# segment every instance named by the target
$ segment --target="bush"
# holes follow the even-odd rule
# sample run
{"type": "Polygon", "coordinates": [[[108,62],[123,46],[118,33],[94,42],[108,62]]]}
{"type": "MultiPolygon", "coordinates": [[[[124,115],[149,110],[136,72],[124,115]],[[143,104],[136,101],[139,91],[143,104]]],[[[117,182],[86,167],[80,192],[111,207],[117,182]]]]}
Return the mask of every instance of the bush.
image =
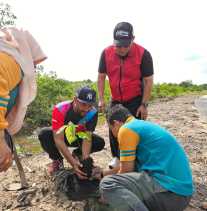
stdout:
{"type": "MultiPolygon", "coordinates": [[[[29,107],[27,113],[23,130],[23,132],[31,132],[38,127],[48,126],[51,125],[51,115],[53,106],[58,103],[65,100],[72,100],[73,97],[77,88],[87,85],[93,88],[97,91],[97,84],[88,79],[89,80],[79,81],[73,82],[57,78],[56,74],[53,72],[47,74],[39,72],[37,80],[38,88],[38,93],[36,98],[29,107]]],[[[193,92],[199,92],[203,90],[207,90],[207,84],[199,85],[193,85],[191,81],[186,81],[179,84],[166,83],[160,84],[155,84],[153,87],[151,100],[152,99],[168,97],[175,97],[186,93],[193,92]]],[[[111,95],[110,90],[109,83],[106,79],[105,86],[105,98],[106,102],[109,102],[111,95]]]]}

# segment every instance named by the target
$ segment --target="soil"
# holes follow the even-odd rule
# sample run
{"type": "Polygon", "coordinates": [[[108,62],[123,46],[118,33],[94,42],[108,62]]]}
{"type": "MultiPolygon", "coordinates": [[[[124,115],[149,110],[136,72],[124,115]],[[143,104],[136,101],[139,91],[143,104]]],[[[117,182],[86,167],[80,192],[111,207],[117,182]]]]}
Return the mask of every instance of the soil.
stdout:
{"type": "MultiPolygon", "coordinates": [[[[195,211],[204,210],[205,202],[207,203],[207,128],[207,124],[200,119],[199,114],[194,105],[194,101],[197,96],[190,95],[169,99],[164,98],[151,103],[149,107],[149,120],[157,123],[171,131],[180,141],[187,153],[191,163],[196,190],[189,207],[185,211],[195,211]]],[[[49,177],[46,170],[47,166],[50,161],[45,153],[22,157],[21,161],[23,165],[29,185],[28,189],[16,191],[9,191],[5,190],[5,186],[20,182],[20,180],[15,164],[6,172],[0,174],[0,210],[31,210],[35,211],[44,210],[56,211],[63,210],[75,210],[79,211],[83,209],[85,202],[72,202],[62,195],[58,195],[54,190],[54,186],[51,177],[49,177]]],[[[108,142],[108,129],[106,124],[98,126],[96,132],[105,138],[106,146],[103,151],[93,154],[93,157],[97,165],[107,168],[107,162],[111,159],[109,143],[108,142]]]]}

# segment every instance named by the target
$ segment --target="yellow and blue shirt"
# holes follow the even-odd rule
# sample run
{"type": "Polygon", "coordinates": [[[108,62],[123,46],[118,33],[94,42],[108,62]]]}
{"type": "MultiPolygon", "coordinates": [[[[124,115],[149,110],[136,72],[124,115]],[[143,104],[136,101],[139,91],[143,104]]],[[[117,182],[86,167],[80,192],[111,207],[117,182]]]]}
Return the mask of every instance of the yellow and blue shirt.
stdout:
{"type": "Polygon", "coordinates": [[[148,121],[139,120],[132,117],[129,117],[125,124],[121,127],[118,134],[118,138],[120,151],[120,161],[132,161],[136,160],[136,171],[146,171],[164,188],[177,194],[187,196],[191,196],[194,190],[191,170],[189,164],[189,162],[184,150],[173,135],[169,132],[163,128],[156,124],[152,123],[148,121]]]}
{"type": "Polygon", "coordinates": [[[16,98],[18,94],[18,86],[22,78],[22,74],[21,69],[19,65],[12,57],[5,53],[1,52],[0,53],[0,129],[2,129],[7,128],[8,124],[5,117],[6,117],[7,111],[10,110],[15,103],[16,98]]]}

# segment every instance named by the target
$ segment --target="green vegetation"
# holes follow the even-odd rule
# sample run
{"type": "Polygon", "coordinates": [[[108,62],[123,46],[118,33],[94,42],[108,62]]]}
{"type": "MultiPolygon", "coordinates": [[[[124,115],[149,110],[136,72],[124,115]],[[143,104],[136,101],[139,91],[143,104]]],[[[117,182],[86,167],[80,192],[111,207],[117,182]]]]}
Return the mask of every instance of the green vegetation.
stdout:
{"type": "Polygon", "coordinates": [[[53,106],[59,102],[66,100],[72,100],[75,93],[78,88],[82,86],[87,86],[94,87],[94,83],[90,80],[74,82],[67,81],[62,79],[58,79],[55,73],[53,72],[48,73],[50,74],[46,74],[39,71],[38,75],[37,80],[38,91],[36,99],[33,102],[29,107],[27,113],[26,120],[24,126],[24,131],[28,133],[32,131],[36,128],[38,127],[47,126],[51,125],[51,115],[53,106]]]}
{"type": "Polygon", "coordinates": [[[152,96],[151,98],[152,100],[157,98],[170,97],[174,97],[185,94],[190,93],[196,93],[200,92],[204,90],[207,90],[207,84],[199,85],[195,85],[190,81],[186,80],[188,81],[181,82],[180,84],[171,83],[155,84],[153,87],[152,96]]]}
{"type": "MultiPolygon", "coordinates": [[[[92,82],[91,80],[78,81],[74,82],[61,79],[57,78],[56,74],[53,71],[48,74],[44,73],[41,71],[39,71],[37,79],[38,87],[38,93],[36,98],[30,106],[27,113],[23,131],[28,134],[38,127],[48,126],[51,125],[51,114],[53,106],[57,103],[66,100],[72,100],[76,90],[80,87],[87,85],[97,90],[96,82],[92,82]]],[[[155,84],[153,88],[152,95],[152,100],[159,98],[170,97],[175,97],[181,95],[192,93],[197,94],[203,92],[203,91],[207,93],[207,84],[199,85],[195,85],[190,81],[185,81],[179,84],[166,83],[160,84],[155,84]]],[[[106,86],[105,98],[106,102],[109,102],[111,96],[108,81],[106,81],[105,88],[106,86]]],[[[100,113],[99,124],[103,124],[104,118],[100,113]]]]}
{"type": "Polygon", "coordinates": [[[18,154],[22,154],[25,155],[25,154],[29,155],[39,153],[43,151],[42,147],[40,145],[39,140],[38,142],[37,137],[34,137],[34,138],[30,136],[28,137],[24,136],[20,136],[15,138],[15,143],[16,149],[18,154]]]}

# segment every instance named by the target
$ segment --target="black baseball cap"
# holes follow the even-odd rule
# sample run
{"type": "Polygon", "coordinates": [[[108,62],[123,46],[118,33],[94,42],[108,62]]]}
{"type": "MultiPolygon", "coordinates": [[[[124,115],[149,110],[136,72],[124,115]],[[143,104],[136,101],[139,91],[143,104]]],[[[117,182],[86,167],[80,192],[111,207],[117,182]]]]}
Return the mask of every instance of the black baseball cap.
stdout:
{"type": "Polygon", "coordinates": [[[79,101],[83,103],[90,104],[94,104],[96,101],[96,94],[95,90],[94,90],[89,87],[85,86],[86,87],[83,87],[77,90],[76,95],[76,96],[78,100],[79,101]]]}
{"type": "Polygon", "coordinates": [[[133,27],[130,23],[126,22],[122,22],[118,23],[115,27],[114,32],[113,36],[114,34],[114,42],[115,46],[122,47],[128,47],[131,43],[131,42],[134,38],[133,27]]]}

